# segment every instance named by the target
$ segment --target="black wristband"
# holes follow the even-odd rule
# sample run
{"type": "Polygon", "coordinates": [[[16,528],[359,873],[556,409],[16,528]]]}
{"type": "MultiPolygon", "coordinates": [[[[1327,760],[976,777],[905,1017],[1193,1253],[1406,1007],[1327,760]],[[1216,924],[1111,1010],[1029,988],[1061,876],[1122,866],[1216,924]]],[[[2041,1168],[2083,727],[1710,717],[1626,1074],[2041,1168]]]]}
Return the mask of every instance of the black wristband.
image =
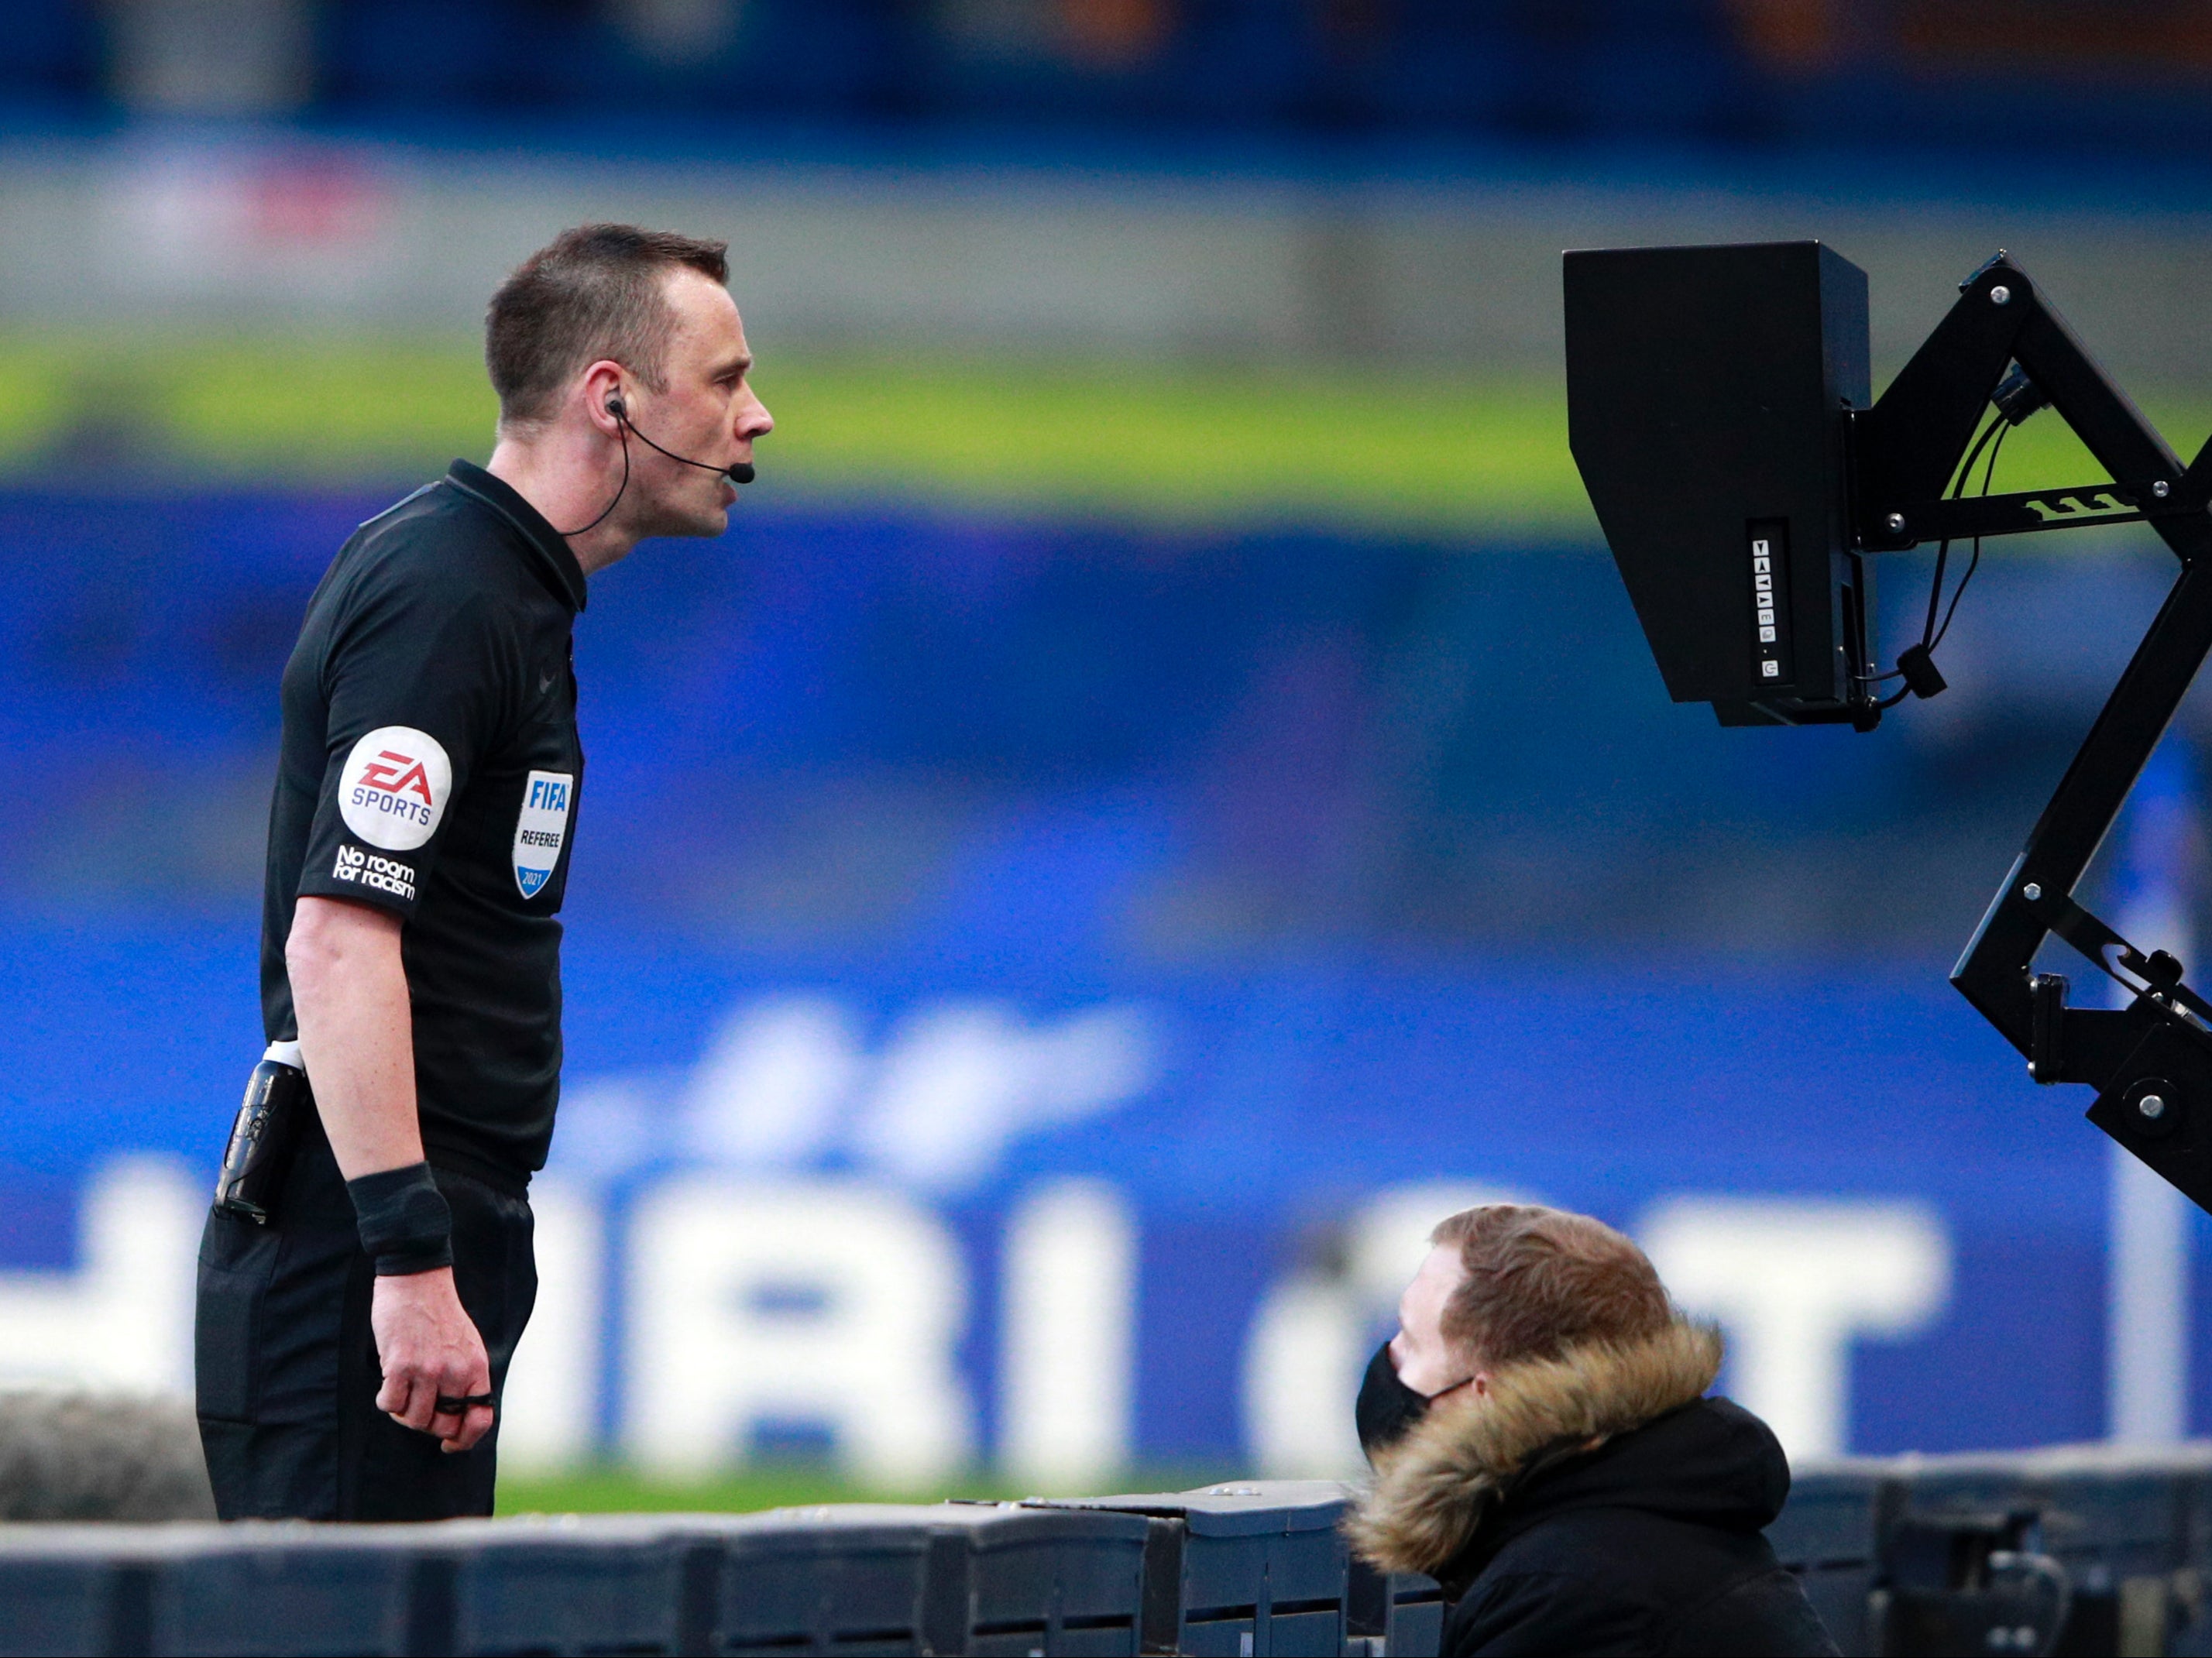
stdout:
{"type": "Polygon", "coordinates": [[[367,1175],[346,1183],[356,1212],[359,1235],[363,1249],[372,1257],[377,1276],[411,1275],[452,1266],[453,1259],[451,1242],[452,1220],[450,1209],[427,1162],[367,1175]]]}

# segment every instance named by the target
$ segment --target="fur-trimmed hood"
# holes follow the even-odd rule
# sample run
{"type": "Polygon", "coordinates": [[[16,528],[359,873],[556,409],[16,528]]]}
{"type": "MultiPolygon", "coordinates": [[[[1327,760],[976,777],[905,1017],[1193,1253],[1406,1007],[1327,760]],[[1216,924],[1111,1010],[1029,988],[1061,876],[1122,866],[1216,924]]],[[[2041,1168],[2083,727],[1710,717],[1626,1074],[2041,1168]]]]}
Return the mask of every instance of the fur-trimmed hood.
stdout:
{"type": "Polygon", "coordinates": [[[1557,1358],[1506,1366],[1492,1374],[1487,1397],[1465,1392],[1426,1414],[1400,1442],[1378,1458],[1376,1479],[1346,1523],[1355,1552],[1382,1570],[1444,1576],[1502,1500],[1533,1473],[1697,1401],[1714,1382],[1721,1363],[1722,1342],[1716,1331],[1677,1317],[1666,1328],[1643,1340],[1574,1348],[1557,1358]]]}

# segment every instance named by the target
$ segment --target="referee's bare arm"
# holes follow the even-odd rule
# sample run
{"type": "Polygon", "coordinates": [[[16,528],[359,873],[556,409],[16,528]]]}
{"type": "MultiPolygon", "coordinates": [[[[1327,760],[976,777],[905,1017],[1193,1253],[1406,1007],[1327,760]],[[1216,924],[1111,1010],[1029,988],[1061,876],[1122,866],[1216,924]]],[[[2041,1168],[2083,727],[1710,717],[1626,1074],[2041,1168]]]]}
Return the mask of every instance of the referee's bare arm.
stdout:
{"type": "MultiPolygon", "coordinates": [[[[342,1175],[348,1181],[424,1161],[417,1115],[410,995],[402,960],[402,918],[383,908],[305,895],[298,902],[285,952],[303,1057],[323,1124],[342,1175]]],[[[462,1416],[436,1413],[437,1397],[488,1394],[491,1385],[483,1339],[458,1297],[450,1266],[374,1279],[371,1321],[383,1378],[376,1406],[407,1426],[436,1435],[448,1451],[467,1451],[491,1428],[495,1412],[485,1406],[472,1406],[462,1416]]]]}

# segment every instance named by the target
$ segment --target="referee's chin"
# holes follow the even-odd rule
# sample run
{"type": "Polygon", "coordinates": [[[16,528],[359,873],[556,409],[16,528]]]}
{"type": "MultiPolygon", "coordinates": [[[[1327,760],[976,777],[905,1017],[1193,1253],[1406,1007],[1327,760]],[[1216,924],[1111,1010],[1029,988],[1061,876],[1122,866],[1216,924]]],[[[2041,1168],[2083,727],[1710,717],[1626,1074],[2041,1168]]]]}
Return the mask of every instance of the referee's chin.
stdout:
{"type": "Polygon", "coordinates": [[[644,532],[647,537],[704,538],[717,537],[726,533],[729,524],[729,507],[720,504],[696,507],[687,503],[682,509],[664,510],[653,527],[644,532]]]}
{"type": "Polygon", "coordinates": [[[696,527],[689,533],[702,537],[720,537],[726,531],[729,523],[730,509],[737,497],[737,487],[719,477],[712,480],[713,500],[701,507],[697,514],[696,527]]]}

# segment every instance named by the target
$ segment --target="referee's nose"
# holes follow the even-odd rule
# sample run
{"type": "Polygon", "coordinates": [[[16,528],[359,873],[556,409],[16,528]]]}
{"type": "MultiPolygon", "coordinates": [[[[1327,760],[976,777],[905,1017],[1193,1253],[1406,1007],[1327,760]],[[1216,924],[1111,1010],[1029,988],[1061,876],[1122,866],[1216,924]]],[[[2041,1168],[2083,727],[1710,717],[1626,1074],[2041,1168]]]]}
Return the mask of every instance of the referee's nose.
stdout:
{"type": "Polygon", "coordinates": [[[748,380],[742,383],[734,410],[734,432],[738,443],[748,447],[756,440],[774,431],[775,421],[769,410],[756,392],[748,380]]]}

